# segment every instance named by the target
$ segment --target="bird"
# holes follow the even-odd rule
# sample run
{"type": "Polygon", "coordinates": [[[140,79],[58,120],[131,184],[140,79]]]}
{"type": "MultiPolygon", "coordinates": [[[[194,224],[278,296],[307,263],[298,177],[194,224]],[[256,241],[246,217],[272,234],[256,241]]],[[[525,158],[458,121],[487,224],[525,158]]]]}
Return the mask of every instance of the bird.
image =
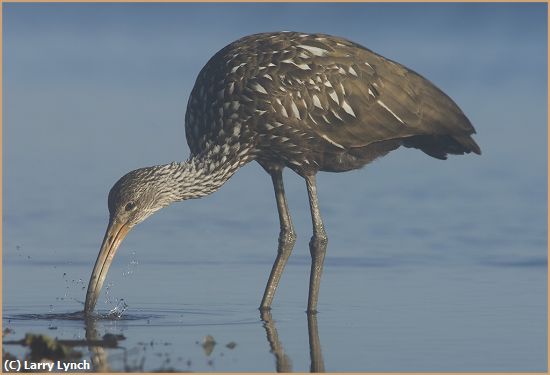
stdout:
{"type": "Polygon", "coordinates": [[[280,224],[279,247],[259,309],[269,310],[280,279],[296,238],[284,190],[282,170],[289,168],[305,180],[312,220],[313,234],[309,243],[311,263],[307,313],[316,313],[321,277],[328,239],[320,212],[316,180],[317,172],[343,172],[358,169],[400,147],[415,148],[434,158],[445,160],[448,155],[481,154],[480,148],[471,136],[476,133],[473,125],[454,101],[427,79],[410,69],[347,39],[320,33],[270,32],[246,36],[229,44],[217,52],[200,71],[189,97],[185,117],[186,140],[191,152],[187,160],[133,170],[119,179],[110,190],[108,197],[109,220],[107,229],[89,281],[84,310],[86,314],[93,312],[109,268],[120,244],[132,228],[160,209],[175,202],[200,198],[215,192],[244,165],[256,160],[270,176],[273,184],[280,224]]]}

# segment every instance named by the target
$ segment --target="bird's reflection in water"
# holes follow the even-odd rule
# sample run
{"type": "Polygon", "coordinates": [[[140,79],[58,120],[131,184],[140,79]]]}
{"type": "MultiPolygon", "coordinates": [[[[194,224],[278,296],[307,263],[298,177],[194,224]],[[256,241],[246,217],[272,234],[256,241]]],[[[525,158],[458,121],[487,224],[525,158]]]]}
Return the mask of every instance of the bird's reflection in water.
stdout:
{"type": "MultiPolygon", "coordinates": [[[[97,320],[90,318],[85,318],[85,336],[91,356],[91,363],[93,372],[113,372],[109,364],[107,352],[105,348],[105,340],[100,337],[97,327],[97,320]]],[[[292,362],[289,356],[285,352],[282,344],[279,338],[275,323],[269,310],[261,310],[261,318],[267,337],[271,352],[275,356],[277,372],[292,372],[292,362]]],[[[325,372],[324,363],[318,331],[317,314],[313,313],[307,313],[310,358],[311,362],[310,367],[310,372],[325,372]]]]}
{"type": "Polygon", "coordinates": [[[94,372],[113,372],[108,363],[108,357],[104,347],[97,344],[101,339],[98,332],[96,325],[96,321],[92,318],[86,318],[85,321],[86,340],[88,343],[88,348],[91,354],[91,360],[92,368],[94,372]]]}
{"type": "Polygon", "coordinates": [[[263,325],[266,331],[268,343],[269,343],[271,352],[275,356],[276,364],[276,372],[292,372],[292,363],[289,357],[287,356],[279,339],[276,327],[271,315],[270,311],[266,310],[261,310],[261,318],[264,323],[263,325]]]}
{"type": "Polygon", "coordinates": [[[322,354],[321,345],[319,336],[318,332],[317,315],[316,313],[307,313],[309,341],[311,366],[310,364],[310,372],[325,372],[324,362],[322,354]]]}
{"type": "MultiPolygon", "coordinates": [[[[275,356],[277,372],[292,372],[292,361],[284,351],[284,349],[278,335],[275,323],[269,310],[261,310],[261,319],[266,332],[268,342],[270,346],[270,351],[275,356]]],[[[310,372],[324,372],[325,370],[320,341],[318,332],[317,317],[316,313],[307,313],[308,326],[309,344],[311,365],[310,366],[310,372]]]]}

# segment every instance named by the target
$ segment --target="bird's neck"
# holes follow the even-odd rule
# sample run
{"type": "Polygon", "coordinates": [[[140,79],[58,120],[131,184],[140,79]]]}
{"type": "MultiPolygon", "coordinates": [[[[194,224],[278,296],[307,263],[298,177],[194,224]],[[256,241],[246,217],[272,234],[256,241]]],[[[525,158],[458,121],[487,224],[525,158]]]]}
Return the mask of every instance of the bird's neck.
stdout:
{"type": "Polygon", "coordinates": [[[171,187],[170,191],[173,192],[172,200],[177,201],[200,198],[216,191],[243,165],[247,163],[253,159],[251,148],[247,146],[229,149],[218,146],[216,146],[211,149],[196,155],[192,155],[187,161],[179,163],[173,163],[163,166],[171,169],[168,183],[171,187]]]}

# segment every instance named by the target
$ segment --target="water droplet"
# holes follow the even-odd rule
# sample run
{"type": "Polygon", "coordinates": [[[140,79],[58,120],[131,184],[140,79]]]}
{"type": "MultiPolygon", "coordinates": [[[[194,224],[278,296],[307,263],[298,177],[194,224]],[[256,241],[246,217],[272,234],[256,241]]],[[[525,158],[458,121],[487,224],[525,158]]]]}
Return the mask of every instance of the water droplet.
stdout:
{"type": "Polygon", "coordinates": [[[124,312],[128,307],[128,304],[121,298],[115,307],[109,311],[108,316],[110,317],[121,318],[124,312]]]}

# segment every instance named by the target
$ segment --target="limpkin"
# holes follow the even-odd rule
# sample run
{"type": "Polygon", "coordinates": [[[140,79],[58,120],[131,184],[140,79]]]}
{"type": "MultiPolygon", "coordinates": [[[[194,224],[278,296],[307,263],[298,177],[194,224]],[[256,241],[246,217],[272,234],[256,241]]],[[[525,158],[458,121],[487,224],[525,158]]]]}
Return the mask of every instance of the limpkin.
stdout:
{"type": "Polygon", "coordinates": [[[132,171],[120,178],[111,189],[108,196],[109,224],[91,276],[86,296],[85,311],[90,313],[94,308],[112,260],[120,244],[132,227],[141,222],[156,211],[174,202],[203,197],[216,191],[242,166],[255,160],[270,174],[273,183],[280,223],[279,250],[266,287],[260,309],[269,309],[280,278],[295,241],[295,235],[285,196],[282,174],[283,168],[288,167],[305,179],[313,224],[313,235],[309,244],[312,260],[307,312],[315,312],[327,240],[319,208],[316,185],[316,173],[320,171],[341,172],[357,169],[401,146],[416,148],[437,159],[446,159],[448,154],[481,153],[479,147],[471,137],[475,130],[468,119],[452,99],[419,74],[360,45],[345,39],[328,35],[291,32],[275,32],[246,36],[228,45],[215,54],[201,70],[189,98],[185,120],[186,137],[191,153],[187,161],[143,168],[132,171]]]}

